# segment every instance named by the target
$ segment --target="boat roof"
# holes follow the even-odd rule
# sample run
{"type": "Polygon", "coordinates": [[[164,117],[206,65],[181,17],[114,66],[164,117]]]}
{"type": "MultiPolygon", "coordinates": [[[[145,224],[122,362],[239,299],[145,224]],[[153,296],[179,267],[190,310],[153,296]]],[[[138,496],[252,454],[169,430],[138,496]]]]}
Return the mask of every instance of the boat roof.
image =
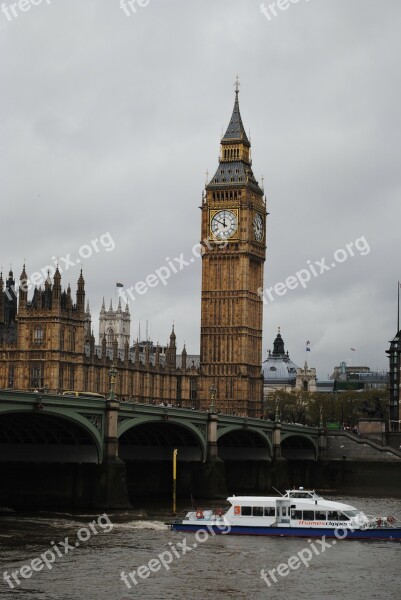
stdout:
{"type": "Polygon", "coordinates": [[[314,507],[320,507],[321,509],[344,510],[359,510],[351,505],[339,502],[328,500],[317,495],[313,497],[285,496],[233,496],[226,499],[232,504],[241,504],[239,505],[250,503],[258,505],[259,504],[276,502],[278,500],[296,500],[299,505],[314,507]]]}

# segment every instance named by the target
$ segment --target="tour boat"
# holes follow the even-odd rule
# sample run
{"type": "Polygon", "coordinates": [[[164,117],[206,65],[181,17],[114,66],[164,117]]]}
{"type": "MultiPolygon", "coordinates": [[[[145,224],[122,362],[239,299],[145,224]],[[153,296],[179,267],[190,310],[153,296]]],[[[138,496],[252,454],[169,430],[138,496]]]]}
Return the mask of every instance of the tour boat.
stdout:
{"type": "Polygon", "coordinates": [[[176,520],[169,524],[172,530],[183,532],[197,532],[201,530],[214,534],[236,534],[293,537],[322,537],[342,539],[356,539],[401,540],[401,522],[393,516],[370,516],[350,505],[325,499],[311,490],[300,489],[287,491],[281,496],[232,496],[227,499],[231,506],[225,512],[223,509],[199,510],[188,512],[183,520],[176,520]]]}

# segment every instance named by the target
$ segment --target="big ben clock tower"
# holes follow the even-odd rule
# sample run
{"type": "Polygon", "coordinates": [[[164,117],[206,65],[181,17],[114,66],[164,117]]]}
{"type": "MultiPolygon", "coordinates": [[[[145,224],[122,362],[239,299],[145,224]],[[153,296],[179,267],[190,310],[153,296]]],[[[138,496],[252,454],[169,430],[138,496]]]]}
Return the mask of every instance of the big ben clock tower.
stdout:
{"type": "Polygon", "coordinates": [[[222,138],[218,170],[206,186],[201,208],[202,212],[202,236],[204,251],[202,258],[201,345],[201,399],[203,408],[209,408],[212,389],[216,410],[241,415],[260,416],[262,410],[263,380],[261,376],[262,354],[262,300],[257,290],[263,287],[263,270],[266,252],[266,205],[263,191],[253,175],[249,141],[242,122],[238,100],[239,86],[238,78],[235,87],[235,100],[233,112],[227,130],[222,138]]]}

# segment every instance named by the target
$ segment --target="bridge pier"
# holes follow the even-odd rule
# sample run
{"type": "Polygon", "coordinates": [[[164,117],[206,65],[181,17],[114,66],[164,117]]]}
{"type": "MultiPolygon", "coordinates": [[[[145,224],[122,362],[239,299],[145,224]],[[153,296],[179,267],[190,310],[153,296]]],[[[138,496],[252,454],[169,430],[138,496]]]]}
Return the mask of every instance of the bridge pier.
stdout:
{"type": "Polygon", "coordinates": [[[318,458],[323,460],[326,456],[327,450],[327,440],[326,435],[324,429],[319,427],[318,438],[318,458]]]}
{"type": "Polygon", "coordinates": [[[126,464],[118,457],[118,450],[119,444],[117,432],[118,424],[118,413],[120,409],[119,401],[112,398],[106,401],[104,446],[103,463],[97,466],[95,488],[95,498],[94,503],[96,507],[105,508],[113,508],[130,507],[128,495],[126,476],[126,464]]]}
{"type": "Polygon", "coordinates": [[[227,489],[225,464],[223,460],[218,457],[217,430],[218,414],[213,412],[208,413],[207,430],[207,449],[206,462],[200,463],[196,471],[196,487],[195,492],[197,496],[205,498],[226,498],[228,494],[227,489]]]}
{"type": "Polygon", "coordinates": [[[207,462],[210,461],[221,460],[218,457],[217,432],[218,413],[211,412],[208,414],[207,429],[207,462]]]}
{"type": "Polygon", "coordinates": [[[276,407],[276,416],[273,429],[273,452],[272,471],[271,475],[272,483],[278,490],[287,489],[289,484],[288,464],[286,459],[282,455],[281,439],[282,433],[282,425],[278,416],[278,407],[276,407]]]}
{"type": "Polygon", "coordinates": [[[273,455],[275,460],[281,459],[282,458],[281,451],[281,434],[282,426],[280,422],[276,420],[274,423],[273,436],[273,455]]]}

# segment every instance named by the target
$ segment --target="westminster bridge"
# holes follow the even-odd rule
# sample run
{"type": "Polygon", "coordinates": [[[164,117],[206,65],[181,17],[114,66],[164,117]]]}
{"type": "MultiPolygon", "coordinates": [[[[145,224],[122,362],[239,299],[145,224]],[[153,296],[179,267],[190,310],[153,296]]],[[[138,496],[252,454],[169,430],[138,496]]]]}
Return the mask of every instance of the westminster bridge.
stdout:
{"type": "Polygon", "coordinates": [[[171,494],[171,468],[173,449],[178,449],[178,493],[185,497],[224,497],[229,493],[248,492],[265,493],[274,486],[281,489],[289,485],[313,485],[317,483],[332,489],[348,475],[348,465],[361,460],[370,461],[370,469],[375,462],[387,462],[390,469],[389,478],[393,478],[394,463],[399,468],[401,464],[401,452],[370,441],[362,441],[347,433],[327,434],[322,426],[316,428],[267,420],[219,414],[212,410],[205,412],[182,408],[119,402],[115,398],[80,397],[16,391],[0,391],[0,474],[3,484],[0,489],[0,505],[33,505],[118,506],[127,505],[139,496],[154,496],[171,494]],[[345,471],[344,446],[349,459],[345,471]]]}

